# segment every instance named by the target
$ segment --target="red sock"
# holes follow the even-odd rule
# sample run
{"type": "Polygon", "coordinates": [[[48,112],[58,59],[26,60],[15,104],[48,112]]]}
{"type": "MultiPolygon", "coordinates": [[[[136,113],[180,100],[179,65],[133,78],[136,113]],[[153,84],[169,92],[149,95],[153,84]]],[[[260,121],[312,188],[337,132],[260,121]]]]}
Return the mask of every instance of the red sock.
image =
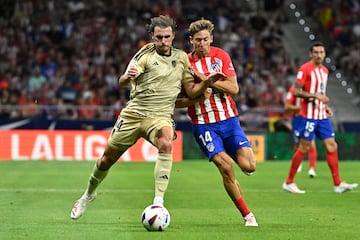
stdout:
{"type": "Polygon", "coordinates": [[[330,169],[333,180],[334,185],[337,186],[341,183],[341,180],[339,171],[338,154],[337,150],[333,152],[326,152],[326,158],[328,165],[330,169]]]}
{"type": "Polygon", "coordinates": [[[294,154],[292,158],[292,161],[288,176],[286,180],[286,184],[289,184],[294,182],[294,179],[297,172],[298,168],[300,165],[305,156],[305,153],[302,152],[298,149],[294,154]]]}
{"type": "Polygon", "coordinates": [[[317,148],[315,146],[311,146],[311,148],[309,150],[308,154],[309,168],[311,168],[315,169],[316,165],[317,155],[317,148]]]}
{"type": "Polygon", "coordinates": [[[250,213],[251,211],[249,210],[243,197],[240,198],[234,201],[234,203],[239,210],[243,217],[244,217],[250,213]]]}

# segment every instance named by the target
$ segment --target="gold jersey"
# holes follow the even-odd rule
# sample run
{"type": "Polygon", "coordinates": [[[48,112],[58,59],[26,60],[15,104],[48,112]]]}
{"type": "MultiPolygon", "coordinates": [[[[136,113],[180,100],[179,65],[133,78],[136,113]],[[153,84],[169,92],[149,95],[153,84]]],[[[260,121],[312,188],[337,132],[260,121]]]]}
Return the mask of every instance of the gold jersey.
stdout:
{"type": "Polygon", "coordinates": [[[136,66],[139,72],[138,76],[135,79],[131,80],[131,87],[130,99],[121,113],[122,116],[139,116],[147,117],[166,116],[168,117],[173,115],[176,99],[181,90],[181,84],[193,80],[190,70],[190,65],[187,54],[182,50],[174,48],[171,49],[171,56],[166,56],[160,55],[156,52],[154,43],[149,43],[140,49],[134,56],[128,65],[132,64],[136,66]]]}

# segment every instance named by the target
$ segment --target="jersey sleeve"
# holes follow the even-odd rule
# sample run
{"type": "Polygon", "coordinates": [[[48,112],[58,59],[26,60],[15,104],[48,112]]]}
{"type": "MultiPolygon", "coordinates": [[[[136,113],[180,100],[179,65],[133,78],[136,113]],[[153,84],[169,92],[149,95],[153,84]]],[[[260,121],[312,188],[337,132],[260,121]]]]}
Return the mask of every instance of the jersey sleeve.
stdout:
{"type": "Polygon", "coordinates": [[[307,68],[306,70],[306,65],[304,65],[300,67],[297,73],[295,82],[299,84],[303,85],[305,84],[306,76],[307,68]]]}
{"type": "Polygon", "coordinates": [[[235,76],[236,74],[232,61],[229,55],[229,54],[224,51],[221,51],[221,56],[220,54],[223,63],[222,72],[223,72],[225,76],[235,76]]]}
{"type": "Polygon", "coordinates": [[[149,55],[155,48],[153,43],[148,43],[150,44],[147,44],[137,51],[136,53],[131,60],[127,67],[128,69],[130,65],[135,65],[137,68],[139,72],[139,75],[145,72],[146,67],[149,56],[149,55]]]}
{"type": "Polygon", "coordinates": [[[194,81],[194,78],[191,70],[190,63],[188,56],[184,51],[182,55],[182,56],[184,63],[184,69],[183,74],[182,83],[191,82],[189,81],[194,81]]]}
{"type": "Polygon", "coordinates": [[[286,102],[290,104],[295,104],[296,100],[295,102],[296,98],[293,93],[294,93],[294,86],[291,86],[288,91],[286,95],[286,102]]]}

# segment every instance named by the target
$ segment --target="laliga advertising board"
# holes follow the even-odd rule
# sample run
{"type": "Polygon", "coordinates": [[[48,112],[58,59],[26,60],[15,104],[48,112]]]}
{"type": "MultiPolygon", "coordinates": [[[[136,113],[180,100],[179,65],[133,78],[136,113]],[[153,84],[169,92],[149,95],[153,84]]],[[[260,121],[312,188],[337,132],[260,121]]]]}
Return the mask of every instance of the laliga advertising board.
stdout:
{"type": "MultiPolygon", "coordinates": [[[[105,148],[110,131],[105,130],[89,131],[84,131],[62,130],[58,131],[38,130],[6,130],[0,132],[0,160],[81,160],[95,160],[101,156],[105,148]]],[[[139,141],[126,152],[119,160],[126,161],[155,161],[158,154],[157,149],[144,139],[139,139],[139,141]]],[[[174,149],[174,161],[182,161],[182,132],[177,130],[177,138],[174,142],[173,151],[174,149]]]]}

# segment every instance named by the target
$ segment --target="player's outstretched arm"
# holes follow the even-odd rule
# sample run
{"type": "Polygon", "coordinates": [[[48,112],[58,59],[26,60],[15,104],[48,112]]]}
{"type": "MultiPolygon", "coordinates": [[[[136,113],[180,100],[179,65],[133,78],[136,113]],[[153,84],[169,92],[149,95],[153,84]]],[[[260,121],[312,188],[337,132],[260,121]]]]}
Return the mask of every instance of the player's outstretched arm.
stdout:
{"type": "Polygon", "coordinates": [[[186,96],[181,96],[179,95],[175,103],[175,107],[178,108],[182,108],[187,107],[193,105],[198,102],[203,101],[211,96],[212,90],[211,88],[207,88],[204,92],[203,94],[196,98],[190,98],[186,96]]]}
{"type": "Polygon", "coordinates": [[[303,88],[303,86],[297,83],[295,83],[294,96],[302,98],[306,98],[307,99],[312,98],[317,99],[322,102],[324,103],[328,103],[329,102],[329,98],[325,95],[316,93],[310,93],[306,91],[303,91],[302,86],[303,88]]]}
{"type": "Polygon", "coordinates": [[[239,90],[239,87],[237,81],[236,76],[224,76],[221,81],[217,81],[212,84],[211,85],[211,86],[221,92],[229,94],[234,95],[238,94],[239,90]]]}

